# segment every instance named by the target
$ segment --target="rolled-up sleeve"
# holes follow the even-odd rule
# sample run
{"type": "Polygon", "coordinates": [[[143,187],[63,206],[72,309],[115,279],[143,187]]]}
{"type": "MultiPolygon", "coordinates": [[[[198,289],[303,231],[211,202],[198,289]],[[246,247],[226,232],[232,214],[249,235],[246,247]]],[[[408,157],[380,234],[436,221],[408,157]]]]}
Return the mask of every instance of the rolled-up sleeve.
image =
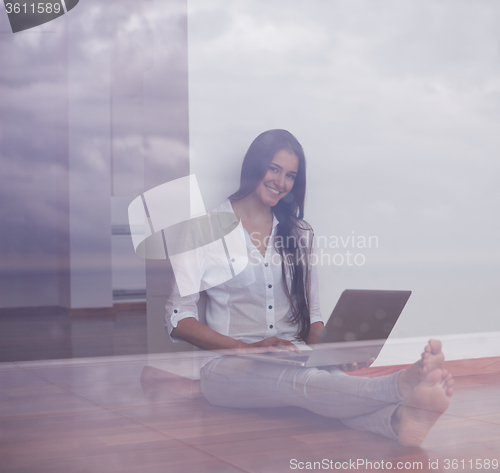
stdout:
{"type": "Polygon", "coordinates": [[[181,297],[178,290],[176,282],[173,282],[172,292],[166,304],[165,326],[170,338],[174,342],[178,342],[182,340],[172,336],[171,331],[178,326],[178,322],[186,318],[193,317],[197,320],[199,320],[198,315],[197,303],[199,299],[199,293],[194,294],[187,296],[181,297]]]}

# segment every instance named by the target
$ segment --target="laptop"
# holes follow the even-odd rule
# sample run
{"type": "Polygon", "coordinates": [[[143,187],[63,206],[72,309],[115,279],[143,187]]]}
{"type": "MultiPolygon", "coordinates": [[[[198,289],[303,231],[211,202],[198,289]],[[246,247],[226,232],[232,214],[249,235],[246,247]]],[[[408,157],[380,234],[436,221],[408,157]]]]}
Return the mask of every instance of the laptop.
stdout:
{"type": "Polygon", "coordinates": [[[308,347],[300,353],[285,351],[240,355],[245,357],[268,362],[306,367],[317,367],[367,363],[378,356],[398,319],[412,291],[376,290],[345,290],[338,301],[314,348],[308,347]]]}

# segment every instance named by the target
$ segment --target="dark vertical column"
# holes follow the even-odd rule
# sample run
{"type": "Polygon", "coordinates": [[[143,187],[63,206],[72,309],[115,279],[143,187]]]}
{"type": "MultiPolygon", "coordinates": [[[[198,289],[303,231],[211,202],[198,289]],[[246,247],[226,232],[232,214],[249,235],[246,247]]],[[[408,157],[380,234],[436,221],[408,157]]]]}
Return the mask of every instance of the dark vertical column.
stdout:
{"type": "Polygon", "coordinates": [[[0,20],[0,95],[2,99],[0,123],[0,287],[1,329],[4,338],[0,345],[5,345],[2,355],[2,361],[71,356],[70,329],[66,310],[57,309],[56,306],[70,307],[69,254],[68,102],[68,64],[67,27],[64,17],[24,33],[13,33],[9,30],[7,17],[2,14],[0,20]]]}
{"type": "MultiPolygon", "coordinates": [[[[169,181],[185,176],[189,174],[189,128],[188,105],[188,59],[187,36],[187,0],[177,0],[171,3],[170,14],[164,13],[165,23],[153,31],[154,51],[154,66],[144,77],[145,155],[144,180],[146,190],[169,181]]],[[[164,328],[165,304],[173,275],[168,262],[160,260],[147,260],[146,265],[148,336],[148,349],[150,353],[192,349],[187,343],[172,344],[164,328]]],[[[162,8],[158,2],[152,3],[147,2],[154,8],[162,8]]],[[[176,202],[165,202],[165,211],[176,202]]]]}
{"type": "Polygon", "coordinates": [[[68,194],[68,66],[66,25],[62,18],[26,33],[7,32],[5,23],[0,22],[0,58],[2,109],[0,116],[0,200],[2,204],[0,227],[0,307],[6,308],[68,305],[69,300],[68,265],[69,239],[68,194]]]}
{"type": "Polygon", "coordinates": [[[110,45],[112,9],[109,3],[96,0],[89,0],[65,15],[68,29],[68,51],[69,159],[70,279],[72,309],[112,307],[111,221],[110,108],[110,45]]]}
{"type": "Polygon", "coordinates": [[[68,64],[69,60],[68,55],[68,40],[67,23],[65,20],[60,27],[64,30],[64,39],[61,43],[62,53],[65,58],[64,79],[61,88],[64,98],[64,119],[61,123],[61,153],[59,159],[61,164],[58,168],[58,173],[57,180],[59,191],[58,206],[59,206],[57,231],[58,265],[58,305],[64,308],[71,308],[71,302],[70,259],[70,219],[69,215],[70,209],[69,197],[70,193],[69,184],[69,101],[68,64]]]}

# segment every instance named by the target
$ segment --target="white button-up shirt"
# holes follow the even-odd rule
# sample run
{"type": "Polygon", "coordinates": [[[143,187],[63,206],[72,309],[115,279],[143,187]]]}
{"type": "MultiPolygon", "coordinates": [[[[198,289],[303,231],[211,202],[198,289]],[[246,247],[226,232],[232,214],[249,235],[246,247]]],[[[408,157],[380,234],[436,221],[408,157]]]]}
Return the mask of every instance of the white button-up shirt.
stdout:
{"type": "MultiPolygon", "coordinates": [[[[248,264],[241,273],[221,284],[207,289],[206,321],[208,326],[217,332],[247,343],[253,343],[272,336],[293,341],[297,331],[297,326],[290,323],[291,313],[290,305],[282,285],[281,258],[274,245],[275,234],[278,221],[274,216],[272,233],[266,248],[265,256],[262,255],[252,242],[248,232],[244,231],[248,256],[248,264]]],[[[181,297],[175,284],[166,306],[166,326],[169,335],[181,320],[190,317],[198,318],[197,302],[199,298],[199,293],[181,297]]],[[[311,324],[322,320],[319,303],[317,267],[311,265],[310,270],[311,287],[310,296],[310,312],[311,324]]],[[[216,210],[220,212],[234,212],[228,199],[216,210]]],[[[179,340],[171,336],[174,342],[179,340]]],[[[199,276],[204,279],[205,274],[199,276]]],[[[203,287],[202,280],[199,287],[203,287]]]]}

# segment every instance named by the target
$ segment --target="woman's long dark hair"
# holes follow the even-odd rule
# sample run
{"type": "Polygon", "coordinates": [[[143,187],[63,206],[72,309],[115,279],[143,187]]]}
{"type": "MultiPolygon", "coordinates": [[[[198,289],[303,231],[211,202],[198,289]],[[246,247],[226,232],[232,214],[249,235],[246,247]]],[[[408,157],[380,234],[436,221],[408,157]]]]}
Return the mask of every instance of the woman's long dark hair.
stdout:
{"type": "Polygon", "coordinates": [[[272,210],[279,222],[275,238],[275,248],[280,255],[282,263],[283,287],[291,306],[292,314],[290,322],[298,326],[296,338],[305,341],[310,331],[310,282],[309,259],[312,243],[312,228],[303,220],[306,185],[306,163],[302,146],[292,134],[285,130],[277,129],[267,131],[259,135],[251,144],[245,156],[242,166],[240,182],[240,188],[228,198],[232,201],[237,201],[245,197],[254,191],[264,177],[274,156],[281,150],[291,151],[296,155],[299,161],[299,166],[292,190],[274,206],[272,210]],[[290,276],[291,283],[289,288],[286,277],[287,271],[290,276]]]}

